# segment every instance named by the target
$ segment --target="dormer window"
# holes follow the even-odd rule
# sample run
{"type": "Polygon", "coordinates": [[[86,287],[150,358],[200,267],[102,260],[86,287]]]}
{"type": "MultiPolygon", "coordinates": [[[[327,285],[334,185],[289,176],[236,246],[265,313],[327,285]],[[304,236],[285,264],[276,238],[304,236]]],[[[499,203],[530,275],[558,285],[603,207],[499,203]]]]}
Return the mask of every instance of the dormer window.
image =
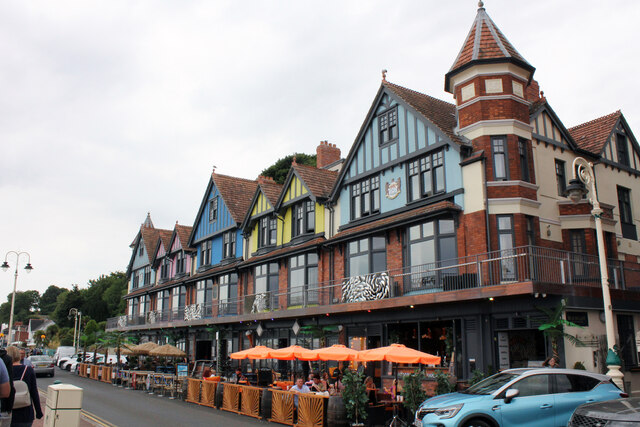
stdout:
{"type": "Polygon", "coordinates": [[[200,265],[203,266],[209,265],[211,262],[211,250],[212,244],[211,240],[206,240],[208,241],[203,242],[201,246],[200,261],[200,265]]]}
{"type": "Polygon", "coordinates": [[[161,269],[161,279],[165,280],[169,277],[170,265],[170,261],[168,258],[164,258],[162,262],[161,269]]]}
{"type": "Polygon", "coordinates": [[[235,256],[236,236],[235,231],[230,231],[223,234],[223,258],[230,258],[235,256]]]}
{"type": "Polygon", "coordinates": [[[378,116],[379,126],[380,141],[380,145],[384,145],[392,142],[398,139],[397,107],[394,107],[378,116]]]}
{"type": "Polygon", "coordinates": [[[176,274],[184,274],[185,272],[185,257],[184,253],[181,251],[177,253],[175,261],[176,263],[176,274]]]}
{"type": "Polygon", "coordinates": [[[304,201],[297,204],[292,207],[292,214],[293,218],[292,223],[292,237],[296,237],[305,234],[315,232],[315,203],[309,199],[308,201],[304,201]]]}
{"type": "Polygon", "coordinates": [[[209,201],[209,222],[213,222],[217,220],[218,212],[218,198],[216,197],[209,201]]]}
{"type": "Polygon", "coordinates": [[[139,245],[139,256],[145,255],[144,254],[144,247],[141,242],[139,245]]]}

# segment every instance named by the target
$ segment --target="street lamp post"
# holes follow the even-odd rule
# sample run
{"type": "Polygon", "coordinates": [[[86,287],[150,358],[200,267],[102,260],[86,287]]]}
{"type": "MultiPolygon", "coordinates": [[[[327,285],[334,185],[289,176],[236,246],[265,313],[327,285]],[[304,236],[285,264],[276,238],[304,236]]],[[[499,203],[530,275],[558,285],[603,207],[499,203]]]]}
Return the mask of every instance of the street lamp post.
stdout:
{"type": "Polygon", "coordinates": [[[623,389],[623,375],[620,370],[621,362],[614,349],[616,342],[614,329],[613,316],[609,284],[608,272],[601,218],[602,212],[597,196],[595,177],[593,169],[593,164],[581,157],[577,157],[573,163],[573,178],[566,190],[566,193],[573,203],[578,203],[585,195],[592,206],[591,214],[594,216],[595,223],[601,278],[601,283],[603,298],[607,346],[608,349],[606,361],[609,370],[607,373],[620,388],[623,389]]]}
{"type": "Polygon", "coordinates": [[[78,317],[80,317],[80,323],[82,314],[77,308],[71,308],[69,312],[69,317],[73,315],[75,316],[74,323],[74,334],[73,343],[75,351],[77,354],[78,347],[77,343],[79,339],[80,332],[78,327],[79,323],[78,321],[78,317]],[[78,337],[78,340],[76,340],[76,337],[78,337]],[[77,330],[77,335],[76,333],[77,330]]]}
{"type": "Polygon", "coordinates": [[[21,255],[27,255],[27,263],[24,268],[29,274],[33,269],[30,263],[30,255],[26,252],[14,251],[10,251],[6,253],[4,262],[0,267],[5,273],[10,267],[7,261],[9,255],[13,253],[16,257],[16,266],[14,278],[14,284],[12,296],[10,318],[9,325],[8,344],[11,344],[13,341],[13,321],[14,315],[15,297],[17,285],[19,260],[21,255]]]}

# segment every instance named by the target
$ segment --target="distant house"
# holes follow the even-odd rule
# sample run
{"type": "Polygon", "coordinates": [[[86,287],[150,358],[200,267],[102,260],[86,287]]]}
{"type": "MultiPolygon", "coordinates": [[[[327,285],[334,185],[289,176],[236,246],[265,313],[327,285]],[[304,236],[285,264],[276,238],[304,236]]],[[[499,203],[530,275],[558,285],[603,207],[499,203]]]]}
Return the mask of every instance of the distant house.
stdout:
{"type": "Polygon", "coordinates": [[[35,345],[35,338],[34,333],[37,331],[45,331],[50,326],[55,324],[55,322],[47,318],[43,318],[39,319],[30,319],[27,328],[26,333],[27,331],[28,336],[26,340],[19,340],[22,341],[26,341],[28,346],[35,345]]]}

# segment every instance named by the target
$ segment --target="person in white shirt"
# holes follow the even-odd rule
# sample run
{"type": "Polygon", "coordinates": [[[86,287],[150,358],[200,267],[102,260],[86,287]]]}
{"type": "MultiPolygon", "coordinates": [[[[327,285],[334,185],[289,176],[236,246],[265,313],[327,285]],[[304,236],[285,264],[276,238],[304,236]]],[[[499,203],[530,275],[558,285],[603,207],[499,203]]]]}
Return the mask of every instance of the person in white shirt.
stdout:
{"type": "MultiPolygon", "coordinates": [[[[294,391],[296,394],[299,393],[310,393],[310,389],[304,384],[304,379],[300,377],[296,379],[296,384],[292,387],[291,387],[290,391],[294,391]]],[[[298,403],[298,395],[294,396],[294,404],[297,409],[298,403]]]]}
{"type": "Polygon", "coordinates": [[[20,349],[20,359],[21,357],[20,364],[21,364],[25,366],[29,366],[33,368],[33,365],[30,359],[26,358],[26,353],[24,349],[20,349]]]}

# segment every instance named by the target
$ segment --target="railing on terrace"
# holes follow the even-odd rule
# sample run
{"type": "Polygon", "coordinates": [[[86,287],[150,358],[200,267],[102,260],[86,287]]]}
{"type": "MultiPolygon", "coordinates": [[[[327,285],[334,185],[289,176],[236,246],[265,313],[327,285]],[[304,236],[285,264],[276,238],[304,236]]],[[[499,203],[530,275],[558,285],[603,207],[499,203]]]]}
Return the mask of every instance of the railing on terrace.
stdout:
{"type": "MultiPolygon", "coordinates": [[[[287,292],[268,291],[236,298],[190,305],[170,310],[158,310],[149,312],[144,315],[124,316],[108,319],[107,328],[112,329],[174,321],[186,321],[316,306],[341,304],[358,301],[370,301],[405,296],[452,291],[529,281],[563,285],[600,287],[599,257],[533,246],[526,246],[508,250],[498,251],[360,276],[349,277],[342,280],[289,287],[287,292]]],[[[627,267],[623,261],[607,260],[611,289],[626,289],[626,283],[640,283],[640,270],[627,267]]]]}

